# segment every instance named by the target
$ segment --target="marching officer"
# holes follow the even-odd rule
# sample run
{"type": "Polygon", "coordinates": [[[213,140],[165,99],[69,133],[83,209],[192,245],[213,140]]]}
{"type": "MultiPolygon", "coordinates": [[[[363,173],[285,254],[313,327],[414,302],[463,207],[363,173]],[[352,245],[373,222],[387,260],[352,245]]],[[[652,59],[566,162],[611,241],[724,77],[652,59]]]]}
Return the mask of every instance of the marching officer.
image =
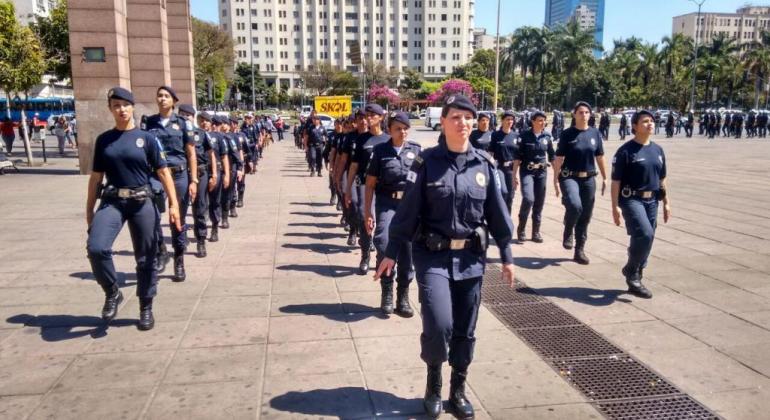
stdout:
{"type": "Polygon", "coordinates": [[[230,217],[238,217],[236,209],[237,208],[243,207],[243,202],[246,185],[246,174],[253,173],[252,163],[253,159],[251,153],[248,137],[240,129],[237,118],[230,118],[231,128],[231,136],[237,141],[240,151],[240,156],[243,162],[242,170],[243,174],[238,180],[236,184],[237,192],[233,194],[230,207],[230,217]]]}
{"type": "Polygon", "coordinates": [[[222,203],[222,219],[221,228],[226,229],[230,228],[229,217],[237,217],[237,212],[235,212],[235,208],[237,193],[237,183],[241,181],[244,175],[244,165],[243,152],[241,148],[241,144],[233,132],[231,133],[232,120],[224,116],[221,127],[223,139],[227,142],[230,167],[230,178],[228,183],[223,184],[222,203]]]}
{"type": "MultiPolygon", "coordinates": [[[[257,148],[260,141],[260,131],[254,120],[254,116],[251,112],[245,116],[243,125],[241,127],[241,131],[246,136],[247,140],[248,153],[251,172],[252,173],[256,172],[258,157],[258,153],[257,148]]],[[[237,207],[243,207],[243,201],[239,200],[237,207]]]]}
{"type": "Polygon", "coordinates": [[[694,110],[690,109],[687,115],[687,118],[685,124],[685,130],[686,136],[687,138],[691,138],[693,134],[694,120],[694,116],[693,111],[694,110]]]}
{"type": "Polygon", "coordinates": [[[563,245],[565,249],[575,248],[574,259],[579,264],[588,264],[589,260],[583,251],[588,237],[587,231],[591,218],[595,201],[597,167],[602,176],[602,196],[606,190],[607,178],[602,138],[598,130],[589,126],[587,122],[592,109],[588,103],[579,101],[573,109],[575,126],[564,130],[557,146],[553,163],[555,193],[558,198],[563,191],[562,203],[565,207],[563,245]]]}
{"type": "Polygon", "coordinates": [[[157,291],[158,274],[154,266],[158,243],[156,238],[157,210],[152,201],[152,190],[150,186],[150,173],[155,172],[168,196],[169,224],[181,231],[179,206],[172,176],[168,170],[162,147],[155,135],[136,128],[133,117],[134,98],[131,92],[123,88],[116,87],[109,90],[107,97],[108,106],[115,123],[115,127],[99,135],[96,140],[92,171],[89,179],[86,207],[86,219],[88,228],[87,252],[95,279],[102,288],[106,296],[101,316],[107,323],[114,318],[123,299],[112,257],[112,246],[126,221],[129,225],[136,264],[137,294],[140,304],[140,317],[138,325],[139,330],[151,330],[154,325],[152,303],[157,291]],[[98,209],[94,212],[97,197],[101,199],[98,209]],[[102,187],[102,182],[106,177],[106,186],[102,187]]]}
{"type": "Polygon", "coordinates": [[[491,144],[493,130],[490,130],[490,115],[485,112],[480,112],[477,121],[477,129],[473,130],[470,136],[470,142],[474,148],[488,151],[491,144]]]}
{"type": "Polygon", "coordinates": [[[310,175],[311,177],[317,174],[318,178],[322,176],[321,172],[323,164],[323,150],[327,140],[326,129],[322,126],[318,115],[313,114],[311,118],[312,125],[306,128],[304,139],[304,147],[308,154],[308,161],[310,168],[310,175]]]}
{"type": "Polygon", "coordinates": [[[512,206],[515,193],[515,188],[513,184],[514,173],[513,166],[516,151],[520,141],[519,135],[513,128],[515,120],[515,114],[511,111],[507,111],[502,114],[501,126],[499,130],[492,134],[490,151],[497,162],[497,166],[503,178],[503,196],[510,213],[512,210],[512,206]]]}
{"type": "Polygon", "coordinates": [[[619,133],[620,139],[621,141],[625,140],[627,130],[628,126],[628,122],[627,117],[625,113],[622,113],[621,116],[619,124],[619,133]]]}
{"type": "Polygon", "coordinates": [[[358,231],[357,210],[357,194],[349,189],[348,182],[350,175],[350,166],[354,150],[359,139],[368,136],[368,123],[366,119],[366,114],[362,108],[356,111],[353,123],[354,129],[347,136],[342,145],[339,158],[337,160],[335,171],[335,181],[339,188],[343,194],[343,217],[346,223],[349,227],[349,235],[347,241],[347,246],[354,246],[356,243],[356,238],[358,231]]]}
{"type": "MultiPolygon", "coordinates": [[[[374,236],[374,243],[377,251],[376,266],[383,260],[388,243],[388,230],[392,219],[403,197],[407,174],[412,164],[422,150],[418,143],[406,139],[410,126],[409,116],[403,112],[393,112],[388,121],[388,129],[391,137],[389,141],[379,144],[373,148],[372,157],[367,170],[364,208],[367,233],[374,236]],[[375,210],[376,218],[371,214],[372,202],[376,193],[375,210]]],[[[411,244],[404,244],[397,257],[397,293],[395,313],[404,317],[413,317],[413,312],[408,299],[409,286],[413,277],[411,244]]],[[[389,275],[383,275],[381,281],[381,309],[384,314],[394,313],[393,300],[393,273],[389,275]]]]}
{"type": "MultiPolygon", "coordinates": [[[[181,230],[171,225],[172,241],[174,252],[174,281],[180,282],[186,280],[186,274],[184,264],[184,253],[187,245],[186,230],[186,216],[190,201],[196,199],[198,187],[197,162],[194,138],[193,127],[191,122],[174,113],[174,108],[179,99],[174,89],[169,86],[162,86],[157,89],[156,97],[159,113],[143,118],[142,129],[153,133],[160,141],[166,155],[169,170],[173,177],[179,205],[181,230]]],[[[162,230],[158,222],[157,231],[157,239],[160,245],[164,243],[162,230]]],[[[165,254],[158,257],[165,259],[165,254]]]]}
{"type": "Polygon", "coordinates": [[[631,293],[642,298],[651,298],[652,294],[642,283],[642,274],[651,251],[655,233],[659,201],[663,202],[664,224],[671,218],[670,199],[667,194],[666,175],[666,159],[662,148],[650,140],[651,135],[654,130],[652,115],[649,111],[642,110],[635,113],[631,120],[635,131],[635,137],[620,147],[613,158],[611,195],[613,222],[620,227],[621,217],[625,220],[626,230],[630,238],[627,263],[622,270],[631,293]]]}
{"type": "Polygon", "coordinates": [[[452,368],[449,397],[449,409],[460,419],[474,418],[474,409],[465,394],[465,384],[473,354],[476,322],[480,303],[481,285],[485,266],[488,232],[495,239],[500,251],[503,279],[514,286],[514,268],[511,247],[512,223],[501,193],[502,185],[492,156],[470,146],[469,137],[477,111],[469,99],[458,94],[448,98],[442,110],[441,123],[444,139],[435,147],[423,151],[407,174],[407,185],[403,201],[410,204],[399,206],[389,228],[389,239],[384,258],[377,270],[375,280],[391,274],[402,248],[413,239],[413,253],[420,298],[423,327],[421,338],[421,357],[427,366],[427,382],[423,405],[428,417],[437,418],[442,412],[441,371],[443,363],[448,360],[452,368]]]}
{"type": "MultiPolygon", "coordinates": [[[[542,243],[543,239],[540,230],[542,215],[546,192],[547,170],[554,158],[554,150],[552,138],[545,130],[546,115],[540,111],[536,111],[531,114],[532,129],[521,132],[521,141],[514,156],[514,174],[519,173],[522,196],[522,200],[519,213],[519,222],[517,230],[517,240],[522,241],[526,240],[525,230],[530,211],[532,211],[532,240],[537,243],[542,243]]],[[[520,183],[514,177],[514,188],[520,183]]]]}
{"type": "Polygon", "coordinates": [[[210,134],[210,138],[218,172],[216,185],[209,192],[209,217],[211,224],[211,234],[209,238],[209,242],[217,242],[220,223],[224,222],[225,215],[224,206],[225,194],[224,190],[230,186],[231,174],[231,168],[229,154],[229,141],[223,136],[224,126],[228,124],[225,118],[218,116],[213,116],[212,121],[214,128],[210,134]]]}

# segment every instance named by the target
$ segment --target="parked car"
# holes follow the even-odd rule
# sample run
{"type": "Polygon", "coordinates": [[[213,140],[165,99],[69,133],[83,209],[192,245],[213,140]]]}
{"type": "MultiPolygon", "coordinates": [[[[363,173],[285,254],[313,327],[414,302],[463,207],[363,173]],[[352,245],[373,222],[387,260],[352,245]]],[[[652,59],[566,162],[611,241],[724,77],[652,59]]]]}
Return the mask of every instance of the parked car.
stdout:
{"type": "Polygon", "coordinates": [[[442,107],[430,107],[426,109],[425,127],[431,128],[435,131],[439,131],[441,127],[440,120],[442,109],[442,107]]]}
{"type": "Polygon", "coordinates": [[[315,114],[318,116],[322,126],[326,129],[327,133],[334,130],[334,120],[331,116],[324,114],[315,114]]]}
{"type": "Polygon", "coordinates": [[[302,118],[307,118],[310,114],[312,111],[312,106],[307,105],[303,106],[302,106],[299,116],[302,118]]]}
{"type": "Polygon", "coordinates": [[[422,111],[418,114],[418,119],[424,120],[426,117],[426,113],[424,110],[422,111]]]}

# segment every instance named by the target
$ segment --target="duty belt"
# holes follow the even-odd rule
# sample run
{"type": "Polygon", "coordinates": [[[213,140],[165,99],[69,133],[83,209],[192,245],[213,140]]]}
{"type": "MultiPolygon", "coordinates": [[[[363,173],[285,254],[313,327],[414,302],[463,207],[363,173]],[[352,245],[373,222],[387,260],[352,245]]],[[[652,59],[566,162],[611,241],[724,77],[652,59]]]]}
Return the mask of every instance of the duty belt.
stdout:
{"type": "Polygon", "coordinates": [[[403,198],[404,192],[405,191],[393,191],[395,192],[391,192],[390,195],[391,198],[399,200],[403,198]]]}
{"type": "Polygon", "coordinates": [[[171,173],[172,174],[176,174],[184,171],[187,169],[186,166],[182,165],[178,166],[169,166],[168,168],[171,173]]]}
{"type": "Polygon", "coordinates": [[[545,169],[550,166],[549,164],[544,162],[542,163],[529,162],[526,167],[527,170],[532,171],[536,169],[545,169]]]}
{"type": "Polygon", "coordinates": [[[501,166],[504,167],[512,167],[514,161],[512,160],[510,161],[506,161],[502,162],[501,166]]]}
{"type": "Polygon", "coordinates": [[[127,199],[142,200],[153,197],[153,194],[149,186],[144,186],[136,188],[117,188],[108,184],[101,192],[101,198],[114,198],[127,199]]]}
{"type": "Polygon", "coordinates": [[[637,197],[643,199],[649,199],[658,197],[656,191],[633,190],[628,186],[624,186],[621,190],[621,196],[625,198],[637,197]]]}
{"type": "Polygon", "coordinates": [[[567,169],[562,169],[560,173],[561,176],[565,178],[569,177],[582,178],[587,178],[592,177],[597,175],[597,171],[571,171],[567,169]]]}

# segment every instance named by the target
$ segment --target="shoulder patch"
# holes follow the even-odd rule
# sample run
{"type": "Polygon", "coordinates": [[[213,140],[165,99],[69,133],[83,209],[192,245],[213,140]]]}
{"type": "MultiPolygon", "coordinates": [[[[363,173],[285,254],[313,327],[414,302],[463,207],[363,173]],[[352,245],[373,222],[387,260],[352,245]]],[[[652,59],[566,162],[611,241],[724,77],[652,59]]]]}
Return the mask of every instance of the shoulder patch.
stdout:
{"type": "Polygon", "coordinates": [[[493,157],[487,152],[483,150],[479,149],[474,149],[477,153],[479,155],[485,159],[491,164],[496,167],[496,163],[493,157]]]}

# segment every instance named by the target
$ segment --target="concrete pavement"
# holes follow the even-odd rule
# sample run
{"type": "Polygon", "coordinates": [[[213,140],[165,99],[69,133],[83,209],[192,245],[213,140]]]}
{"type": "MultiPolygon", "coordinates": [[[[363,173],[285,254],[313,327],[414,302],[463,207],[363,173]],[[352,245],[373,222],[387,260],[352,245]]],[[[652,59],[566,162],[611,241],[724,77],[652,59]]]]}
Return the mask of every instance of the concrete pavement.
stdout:
{"type": "MultiPolygon", "coordinates": [[[[376,310],[379,302],[378,284],[355,273],[359,253],[346,245],[338,214],[329,204],[325,178],[308,178],[303,156],[287,140],[270,148],[258,174],[248,178],[246,205],[202,261],[188,255],[188,280],[178,285],[163,277],[156,306],[156,329],[145,333],[135,330],[139,302],[133,296],[124,303],[114,324],[104,329],[98,316],[103,297],[91,274],[85,251],[84,201],[86,177],[74,174],[76,159],[52,159],[46,168],[0,177],[0,211],[4,216],[0,239],[0,418],[193,418],[418,417],[424,384],[424,367],[419,358],[420,317],[383,319],[376,310]]],[[[726,419],[761,418],[770,408],[770,192],[765,153],[769,141],[682,139],[660,141],[667,153],[674,220],[660,226],[646,278],[656,297],[647,301],[628,296],[620,272],[628,240],[624,230],[611,224],[608,197],[598,198],[587,249],[592,265],[576,266],[560,245],[562,207],[549,189],[543,229],[546,243],[515,245],[519,278],[726,419]]],[[[476,358],[470,372],[470,392],[482,418],[600,418],[600,412],[484,307],[480,313],[476,358]]],[[[125,274],[125,295],[133,295],[135,281],[129,237],[125,230],[116,243],[116,267],[125,274]]],[[[435,133],[415,127],[412,136],[427,145],[435,143],[435,133]]],[[[608,159],[620,143],[612,140],[607,146],[608,159]]]]}

